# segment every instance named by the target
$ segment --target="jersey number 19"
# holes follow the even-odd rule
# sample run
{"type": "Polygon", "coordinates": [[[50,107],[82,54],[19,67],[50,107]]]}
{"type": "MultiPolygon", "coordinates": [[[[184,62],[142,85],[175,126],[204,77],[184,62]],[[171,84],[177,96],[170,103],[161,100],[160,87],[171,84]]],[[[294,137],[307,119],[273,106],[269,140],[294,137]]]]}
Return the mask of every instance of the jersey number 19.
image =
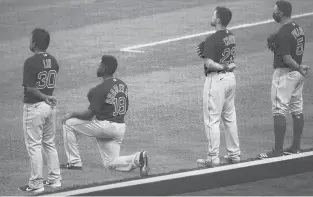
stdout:
{"type": "Polygon", "coordinates": [[[113,115],[113,116],[124,115],[126,112],[127,105],[126,100],[127,99],[123,96],[116,98],[112,101],[114,101],[113,103],[115,112],[114,110],[113,115]]]}

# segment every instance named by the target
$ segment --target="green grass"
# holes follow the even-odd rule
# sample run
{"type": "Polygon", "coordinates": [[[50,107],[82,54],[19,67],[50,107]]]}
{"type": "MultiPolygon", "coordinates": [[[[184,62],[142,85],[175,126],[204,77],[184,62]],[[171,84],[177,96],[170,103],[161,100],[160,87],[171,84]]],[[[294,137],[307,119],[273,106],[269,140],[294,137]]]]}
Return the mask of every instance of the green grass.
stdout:
{"type": "MultiPolygon", "coordinates": [[[[38,18],[35,11],[25,8],[21,15],[26,17],[24,22],[10,18],[6,24],[11,30],[0,28],[0,52],[2,63],[0,70],[1,95],[0,106],[1,123],[0,134],[0,170],[0,195],[24,195],[16,191],[17,187],[26,183],[29,176],[29,162],[24,143],[22,127],[22,96],[23,90],[21,86],[22,63],[29,54],[28,50],[29,30],[38,25],[48,28],[52,33],[51,53],[58,58],[62,68],[58,80],[56,94],[59,100],[58,109],[58,121],[67,112],[88,106],[86,95],[88,90],[99,82],[95,77],[96,66],[104,52],[111,51],[127,46],[165,39],[172,37],[206,31],[208,21],[217,1],[193,1],[188,9],[188,1],[179,5],[173,1],[151,1],[145,4],[145,13],[141,14],[139,5],[133,4],[129,5],[118,0],[119,8],[110,5],[111,1],[88,4],[81,7],[72,6],[69,13],[64,13],[65,6],[56,7],[48,11],[45,17],[38,18]],[[117,10],[125,10],[124,15],[117,15],[114,19],[109,17],[107,12],[117,13],[117,10]],[[78,17],[76,13],[82,13],[84,20],[78,17]],[[98,16],[93,20],[90,14],[98,16]]],[[[145,54],[137,54],[110,52],[118,57],[120,64],[117,75],[130,85],[130,110],[127,116],[127,131],[122,150],[123,155],[144,149],[148,150],[153,175],[184,169],[194,169],[196,166],[195,159],[205,156],[207,139],[203,130],[202,109],[202,91],[204,80],[202,61],[196,56],[195,47],[203,37],[147,48],[145,54]]],[[[267,25],[234,31],[237,38],[237,91],[236,104],[241,146],[244,159],[254,156],[261,151],[268,150],[273,145],[272,123],[270,101],[271,68],[272,55],[265,47],[266,36],[277,26],[267,25]]],[[[105,171],[101,164],[100,156],[94,140],[86,137],[79,139],[81,154],[84,167],[84,171],[62,171],[64,188],[139,177],[138,171],[127,173],[105,171]]],[[[261,1],[230,1],[226,4],[234,10],[234,20],[231,25],[262,20],[270,18],[273,2],[269,0],[260,2],[261,1]]],[[[312,102],[312,78],[308,76],[304,90],[305,102],[305,127],[303,147],[311,147],[312,135],[310,131],[313,107],[312,102]]],[[[295,20],[306,29],[308,40],[305,55],[305,63],[313,62],[309,55],[312,48],[312,16],[295,20]]],[[[294,0],[294,14],[311,11],[313,2],[294,0]]],[[[58,125],[57,144],[61,162],[66,161],[60,127],[58,125]]],[[[291,123],[289,118],[286,145],[291,139],[291,123]]],[[[225,153],[223,138],[221,154],[225,153]]],[[[41,7],[37,14],[43,13],[41,7]]],[[[6,27],[1,23],[1,27],[6,27]]]]}

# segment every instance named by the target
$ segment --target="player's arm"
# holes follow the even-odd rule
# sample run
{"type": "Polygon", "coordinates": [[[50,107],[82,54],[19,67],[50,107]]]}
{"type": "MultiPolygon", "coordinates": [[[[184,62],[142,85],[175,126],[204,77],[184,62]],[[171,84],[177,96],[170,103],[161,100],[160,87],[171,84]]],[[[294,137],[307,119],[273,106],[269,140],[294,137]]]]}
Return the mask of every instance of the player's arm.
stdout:
{"type": "Polygon", "coordinates": [[[218,71],[227,70],[227,65],[222,65],[213,61],[213,60],[209,58],[205,58],[205,64],[207,68],[211,71],[218,71]]]}
{"type": "Polygon", "coordinates": [[[94,88],[90,90],[88,94],[88,99],[90,103],[89,108],[83,111],[79,111],[73,112],[64,117],[62,121],[63,123],[68,119],[73,118],[77,118],[83,120],[91,120],[101,108],[103,98],[105,98],[100,94],[102,94],[100,89],[100,91],[94,88]]]}
{"type": "Polygon", "coordinates": [[[40,100],[45,100],[50,98],[51,96],[45,94],[41,92],[35,87],[33,87],[25,86],[27,91],[33,95],[37,98],[42,99],[40,100]]]}
{"type": "Polygon", "coordinates": [[[215,44],[213,36],[211,36],[205,41],[204,48],[204,53],[203,51],[204,59],[204,63],[206,67],[207,67],[209,71],[221,71],[226,69],[225,66],[213,61],[215,54],[215,44]]]}
{"type": "Polygon", "coordinates": [[[31,64],[32,64],[29,59],[27,60],[26,60],[24,64],[23,81],[23,85],[26,89],[26,91],[35,96],[35,97],[45,101],[47,103],[51,105],[55,105],[56,104],[56,100],[54,97],[44,94],[37,89],[36,84],[36,78],[37,80],[36,72],[32,67],[31,69],[31,64]]]}

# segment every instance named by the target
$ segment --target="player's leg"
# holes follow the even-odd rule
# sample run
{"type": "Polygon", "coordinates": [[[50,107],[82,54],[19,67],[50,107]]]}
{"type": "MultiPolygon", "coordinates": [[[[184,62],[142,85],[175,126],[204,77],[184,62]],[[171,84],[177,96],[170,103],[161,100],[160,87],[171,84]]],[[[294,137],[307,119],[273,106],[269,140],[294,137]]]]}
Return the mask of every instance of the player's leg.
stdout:
{"type": "Polygon", "coordinates": [[[225,98],[226,96],[225,102],[223,107],[222,118],[224,125],[225,131],[225,135],[227,154],[225,157],[226,161],[230,163],[239,163],[240,161],[240,153],[239,139],[237,125],[236,113],[235,104],[236,82],[235,75],[232,73],[228,73],[224,80],[228,80],[229,86],[227,87],[226,85],[225,94],[226,92],[225,98]]]}
{"type": "Polygon", "coordinates": [[[293,92],[292,95],[289,107],[292,115],[293,121],[293,141],[291,147],[287,148],[283,153],[288,154],[299,153],[301,148],[301,138],[303,130],[304,123],[303,108],[303,94],[304,78],[299,72],[293,71],[297,73],[295,73],[289,76],[289,80],[297,81],[297,83],[293,92]]]}
{"type": "Polygon", "coordinates": [[[109,139],[111,140],[117,138],[120,134],[114,130],[115,126],[108,121],[99,121],[95,119],[91,120],[81,120],[76,118],[72,118],[67,120],[63,126],[63,132],[65,149],[68,159],[68,163],[64,165],[61,165],[61,168],[74,169],[82,169],[82,163],[79,152],[79,147],[77,141],[77,135],[82,134],[86,136],[98,138],[109,139]]]}
{"type": "Polygon", "coordinates": [[[284,139],[286,131],[286,115],[289,110],[289,101],[290,103],[292,93],[294,89],[294,85],[288,78],[289,73],[290,70],[286,68],[279,68],[274,71],[272,82],[271,92],[272,110],[274,122],[275,146],[272,150],[266,153],[262,153],[257,156],[260,159],[273,157],[282,156],[283,155],[283,151],[284,139]]]}
{"type": "Polygon", "coordinates": [[[131,155],[125,156],[120,156],[120,147],[122,143],[124,137],[125,131],[125,124],[115,123],[111,123],[106,121],[102,123],[103,127],[106,133],[111,133],[116,136],[112,139],[104,138],[97,138],[97,143],[105,168],[107,168],[118,171],[123,171],[128,172],[133,170],[139,167],[140,169],[141,176],[148,175],[149,170],[146,151],[136,153],[131,155]]]}
{"type": "Polygon", "coordinates": [[[23,113],[23,125],[25,141],[26,149],[30,158],[31,169],[31,173],[28,185],[18,188],[22,191],[33,192],[40,192],[44,191],[43,182],[43,173],[42,175],[43,168],[42,149],[41,145],[42,141],[42,125],[44,121],[40,114],[39,105],[41,104],[24,104],[23,113]]]}
{"type": "MultiPolygon", "coordinates": [[[[62,125],[63,129],[63,137],[65,152],[68,160],[66,164],[60,164],[61,168],[80,170],[82,169],[82,161],[80,156],[79,147],[77,140],[78,135],[82,133],[78,132],[77,131],[77,126],[81,124],[81,127],[86,124],[89,124],[93,121],[85,120],[81,120],[76,118],[72,118],[70,119],[69,119],[62,125]]],[[[88,128],[79,128],[87,130],[88,128]]]]}
{"type": "Polygon", "coordinates": [[[43,138],[42,142],[43,146],[43,151],[47,165],[48,169],[48,180],[44,181],[44,185],[46,185],[55,188],[57,187],[61,187],[61,180],[60,167],[58,154],[55,143],[56,127],[56,109],[55,107],[51,109],[51,107],[47,105],[47,111],[50,111],[43,126],[43,138]]]}
{"type": "Polygon", "coordinates": [[[206,78],[203,91],[203,106],[204,126],[208,141],[208,154],[206,160],[198,159],[197,163],[206,165],[211,167],[218,166],[220,163],[219,155],[220,139],[220,119],[224,101],[225,98],[223,86],[223,80],[220,80],[220,76],[215,73],[210,73],[206,78]]]}

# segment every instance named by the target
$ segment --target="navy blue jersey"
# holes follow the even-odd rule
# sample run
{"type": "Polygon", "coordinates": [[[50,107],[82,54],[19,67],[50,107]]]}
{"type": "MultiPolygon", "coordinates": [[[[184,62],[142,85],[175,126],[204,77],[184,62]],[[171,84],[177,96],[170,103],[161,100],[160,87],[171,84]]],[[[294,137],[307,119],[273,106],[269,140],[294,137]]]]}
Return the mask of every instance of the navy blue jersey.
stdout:
{"type": "Polygon", "coordinates": [[[303,29],[300,27],[294,22],[290,23],[288,23],[284,25],[278,30],[276,39],[276,49],[274,55],[274,60],[273,64],[274,68],[289,67],[283,63],[283,56],[286,55],[291,55],[291,56],[299,65],[302,63],[302,59],[304,50],[305,42],[305,37],[303,29]]]}
{"type": "Polygon", "coordinates": [[[128,88],[126,84],[122,80],[115,78],[107,78],[100,84],[93,88],[89,91],[87,96],[90,103],[89,108],[91,110],[95,113],[96,119],[101,120],[105,120],[120,123],[125,123],[124,118],[128,110],[129,101],[128,98],[128,88]]]}
{"type": "Polygon", "coordinates": [[[55,86],[56,82],[56,78],[59,71],[59,66],[55,58],[51,55],[45,52],[37,53],[27,59],[24,63],[23,79],[24,93],[24,103],[35,103],[43,101],[27,91],[26,87],[33,87],[38,89],[42,93],[47,95],[52,96],[55,86]]]}
{"type": "Polygon", "coordinates": [[[235,46],[236,48],[235,38],[231,31],[227,30],[220,30],[216,32],[211,35],[205,40],[204,49],[204,57],[207,58],[211,59],[215,62],[223,65],[227,65],[231,63],[234,63],[235,55],[235,46]]]}

